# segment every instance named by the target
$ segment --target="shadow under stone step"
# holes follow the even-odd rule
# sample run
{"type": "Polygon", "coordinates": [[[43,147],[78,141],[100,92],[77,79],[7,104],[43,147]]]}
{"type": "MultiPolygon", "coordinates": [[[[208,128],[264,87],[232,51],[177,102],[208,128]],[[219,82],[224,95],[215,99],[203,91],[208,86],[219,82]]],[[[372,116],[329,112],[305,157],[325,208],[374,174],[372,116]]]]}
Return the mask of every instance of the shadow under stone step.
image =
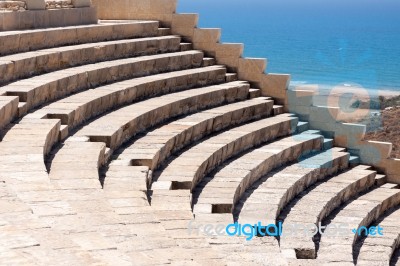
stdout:
{"type": "Polygon", "coordinates": [[[171,154],[178,151],[194,142],[199,140],[210,134],[218,132],[233,126],[264,117],[270,116],[272,112],[273,101],[266,98],[257,98],[257,99],[238,102],[210,109],[181,118],[148,132],[144,135],[133,141],[133,143],[121,149],[116,159],[125,161],[129,164],[134,165],[144,165],[149,167],[153,170],[157,169],[171,154]]]}
{"type": "Polygon", "coordinates": [[[233,160],[217,170],[215,174],[209,176],[200,183],[193,192],[193,204],[194,212],[197,213],[197,208],[200,208],[202,212],[207,211],[210,213],[232,213],[234,204],[236,204],[248,188],[269,172],[276,168],[300,159],[305,154],[321,149],[323,136],[302,134],[300,135],[295,135],[283,138],[261,146],[233,160]]]}
{"type": "Polygon", "coordinates": [[[99,24],[53,28],[0,32],[0,55],[5,55],[30,51],[66,45],[80,44],[94,42],[142,37],[154,37],[158,35],[159,21],[133,21],[127,20],[125,21],[113,21],[115,22],[100,21],[99,24]]]}
{"type": "Polygon", "coordinates": [[[240,223],[248,223],[253,224],[259,221],[265,221],[269,223],[275,224],[280,214],[290,201],[309,187],[319,181],[348,167],[349,154],[345,152],[340,148],[334,148],[314,155],[297,163],[278,169],[263,177],[245,192],[242,198],[235,207],[234,215],[240,223]]]}
{"type": "MultiPolygon", "coordinates": [[[[332,213],[332,211],[353,197],[367,190],[374,185],[376,171],[366,170],[356,167],[333,177],[322,183],[316,185],[295,201],[284,221],[282,227],[284,232],[288,224],[293,224],[300,223],[308,225],[312,224],[317,225],[332,213]]],[[[300,235],[296,236],[282,236],[280,244],[282,249],[294,249],[298,259],[311,259],[316,258],[316,249],[312,237],[300,235]]]]}

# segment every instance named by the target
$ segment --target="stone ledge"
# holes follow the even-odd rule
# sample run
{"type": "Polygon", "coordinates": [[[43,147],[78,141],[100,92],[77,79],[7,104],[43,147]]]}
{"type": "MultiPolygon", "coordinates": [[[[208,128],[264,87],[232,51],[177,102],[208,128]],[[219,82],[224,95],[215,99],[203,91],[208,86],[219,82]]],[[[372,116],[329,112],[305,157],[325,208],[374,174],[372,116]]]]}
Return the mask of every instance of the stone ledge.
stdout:
{"type": "Polygon", "coordinates": [[[121,19],[154,20],[160,20],[162,27],[170,27],[172,22],[172,14],[176,12],[177,0],[92,0],[92,5],[98,8],[99,17],[106,20],[121,19]]]}
{"type": "Polygon", "coordinates": [[[95,7],[87,7],[83,8],[70,8],[62,9],[40,10],[30,10],[14,12],[0,12],[0,31],[4,31],[21,30],[41,28],[57,27],[90,24],[97,24],[97,13],[95,7]]]}

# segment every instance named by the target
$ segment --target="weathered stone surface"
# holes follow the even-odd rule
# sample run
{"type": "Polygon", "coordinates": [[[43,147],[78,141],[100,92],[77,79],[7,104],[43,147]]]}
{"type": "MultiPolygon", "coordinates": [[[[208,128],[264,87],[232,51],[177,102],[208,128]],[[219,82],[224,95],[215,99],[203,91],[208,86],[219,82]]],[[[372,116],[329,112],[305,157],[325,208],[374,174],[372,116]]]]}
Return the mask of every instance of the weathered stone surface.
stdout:
{"type": "Polygon", "coordinates": [[[27,9],[30,10],[44,10],[46,6],[45,1],[46,0],[24,0],[26,1],[27,9]]]}
{"type": "Polygon", "coordinates": [[[0,48],[0,55],[5,55],[20,52],[26,52],[31,50],[35,50],[48,48],[70,44],[79,44],[109,40],[115,40],[128,38],[157,36],[158,25],[158,21],[127,21],[129,22],[115,23],[102,23],[93,25],[66,27],[61,29],[49,29],[37,30],[15,31],[10,33],[6,32],[0,32],[0,40],[2,44],[0,48]]]}
{"type": "MultiPolygon", "coordinates": [[[[293,223],[314,224],[316,225],[330,215],[332,211],[358,194],[370,188],[374,183],[376,172],[367,170],[360,170],[355,168],[336,176],[335,176],[324,183],[318,184],[316,188],[311,190],[298,201],[287,216],[283,225],[293,223]],[[347,182],[342,182],[347,179],[347,182]]],[[[303,236],[304,237],[298,236],[296,237],[286,237],[281,240],[281,246],[285,248],[291,248],[298,251],[305,249],[302,247],[306,246],[309,253],[302,256],[310,259],[315,258],[316,254],[314,244],[311,237],[303,236]]]]}
{"type": "Polygon", "coordinates": [[[0,72],[1,82],[9,82],[17,79],[30,77],[34,74],[39,74],[78,65],[98,62],[104,60],[108,60],[148,54],[152,54],[160,52],[177,51],[179,47],[180,38],[173,36],[166,36],[164,37],[156,37],[136,39],[121,40],[95,43],[81,44],[73,46],[59,47],[47,49],[39,51],[33,51],[22,54],[16,54],[2,57],[2,62],[0,62],[0,69],[5,70],[0,72]]]}
{"type": "Polygon", "coordinates": [[[264,220],[266,217],[268,221],[275,221],[282,210],[290,201],[300,193],[319,179],[323,179],[328,175],[336,173],[339,169],[338,167],[339,163],[343,158],[348,160],[348,154],[332,149],[316,155],[310,158],[271,174],[262,179],[251,188],[252,193],[244,196],[245,200],[240,212],[239,219],[242,222],[252,223],[264,220]]]}
{"type": "MultiPolygon", "coordinates": [[[[161,20],[161,24],[157,21],[105,21],[89,26],[64,27],[80,20],[84,24],[97,19],[93,8],[61,8],[80,5],[75,1],[47,1],[47,7],[55,10],[27,12],[7,12],[8,18],[24,28],[36,28],[54,25],[62,28],[41,29],[7,32],[2,17],[0,24],[0,55],[0,72],[1,83],[8,84],[0,89],[0,126],[2,130],[0,146],[0,260],[1,264],[54,265],[67,264],[78,265],[306,265],[320,264],[352,265],[354,238],[350,237],[336,240],[322,238],[318,260],[296,260],[300,257],[315,257],[313,242],[299,238],[277,240],[271,237],[256,237],[247,242],[244,236],[234,237],[189,233],[188,226],[193,221],[198,224],[264,221],[274,223],[282,212],[296,196],[286,221],[319,221],[345,203],[351,203],[339,211],[333,221],[346,222],[355,227],[372,224],[387,210],[399,204],[400,196],[395,185],[389,183],[354,200],[350,199],[372,184],[372,171],[362,167],[352,169],[350,173],[336,174],[348,167],[348,153],[341,149],[334,148],[291,165],[286,165],[322,148],[322,139],[316,130],[295,136],[298,119],[275,103],[286,104],[287,75],[265,74],[266,61],[262,59],[242,58],[243,44],[219,44],[220,29],[195,29],[198,18],[195,14],[172,14],[176,7],[175,0],[130,0],[125,3],[136,9],[100,9],[102,16],[161,20]],[[309,187],[329,175],[333,177],[309,191],[309,187]],[[166,36],[172,33],[184,35],[183,44],[179,36],[166,36]],[[233,207],[240,207],[242,212],[231,213],[233,207]],[[206,56],[201,51],[192,51],[193,47],[205,50],[206,56]],[[261,93],[275,98],[259,97],[261,93]],[[134,137],[132,144],[123,145],[134,137]],[[228,66],[213,66],[217,62],[228,66]],[[284,168],[270,172],[279,166],[284,168]]],[[[384,238],[367,238],[358,258],[361,265],[368,260],[387,261],[398,246],[398,217],[393,214],[382,221],[387,231],[384,238]]],[[[348,141],[350,134],[362,134],[363,127],[348,124],[339,126],[337,143],[348,141]]],[[[329,124],[323,120],[332,109],[314,107],[313,122],[329,124]]],[[[307,106],[309,93],[299,103],[300,109],[307,106]]],[[[380,153],[384,154],[389,146],[379,144],[380,153]]],[[[371,157],[371,152],[360,151],[362,156],[371,157]]],[[[396,174],[396,163],[389,174],[396,174]]],[[[107,0],[101,4],[115,4],[107,0]]],[[[379,184],[389,179],[380,178],[379,184]]]]}
{"type": "Polygon", "coordinates": [[[72,0],[72,5],[77,8],[86,7],[90,7],[91,5],[91,0],[72,0]]]}

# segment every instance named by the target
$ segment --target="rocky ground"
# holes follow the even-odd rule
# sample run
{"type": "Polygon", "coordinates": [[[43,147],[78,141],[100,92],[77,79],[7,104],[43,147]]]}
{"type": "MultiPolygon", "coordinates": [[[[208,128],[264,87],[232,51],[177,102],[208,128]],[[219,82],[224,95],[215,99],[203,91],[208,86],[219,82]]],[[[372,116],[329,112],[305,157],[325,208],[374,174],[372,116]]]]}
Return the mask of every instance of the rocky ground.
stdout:
{"type": "Polygon", "coordinates": [[[400,96],[387,99],[382,99],[382,107],[384,108],[381,112],[381,114],[378,119],[381,127],[369,127],[366,137],[367,140],[371,140],[389,142],[393,143],[392,157],[400,158],[400,96]]]}
{"type": "MultiPolygon", "coordinates": [[[[26,10],[26,1],[6,1],[0,0],[0,11],[4,12],[13,11],[21,11],[26,10]]],[[[69,8],[73,8],[72,1],[70,0],[46,0],[46,9],[54,9],[69,8]]]]}
{"type": "Polygon", "coordinates": [[[2,1],[0,0],[0,12],[3,11],[3,12],[8,11],[22,11],[26,9],[26,6],[25,1],[2,1]]]}

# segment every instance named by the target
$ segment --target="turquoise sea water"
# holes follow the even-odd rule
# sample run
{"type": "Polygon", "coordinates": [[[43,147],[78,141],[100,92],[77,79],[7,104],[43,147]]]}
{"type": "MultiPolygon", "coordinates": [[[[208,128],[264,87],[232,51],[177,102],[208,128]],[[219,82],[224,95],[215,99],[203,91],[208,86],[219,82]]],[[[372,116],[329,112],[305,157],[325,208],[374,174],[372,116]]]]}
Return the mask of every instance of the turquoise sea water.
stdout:
{"type": "Polygon", "coordinates": [[[178,12],[189,13],[200,13],[199,26],[204,27],[222,27],[222,42],[240,42],[245,43],[245,57],[263,57],[268,58],[267,72],[274,73],[288,73],[292,75],[292,84],[315,83],[327,85],[356,84],[371,89],[387,89],[400,91],[400,1],[393,0],[269,0],[179,0],[178,12]]]}

